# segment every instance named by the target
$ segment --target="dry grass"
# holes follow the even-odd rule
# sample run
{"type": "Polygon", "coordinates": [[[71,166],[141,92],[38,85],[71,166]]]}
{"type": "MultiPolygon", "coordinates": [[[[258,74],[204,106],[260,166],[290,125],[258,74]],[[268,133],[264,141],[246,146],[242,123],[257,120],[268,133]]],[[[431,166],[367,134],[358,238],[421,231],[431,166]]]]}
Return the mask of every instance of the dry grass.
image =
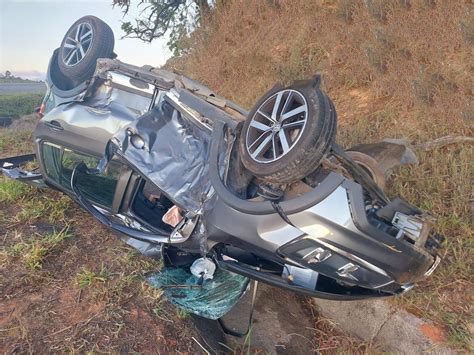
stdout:
{"type": "MultiPolygon", "coordinates": [[[[47,215],[19,223],[12,217],[15,211],[24,208],[24,193],[34,198],[43,193],[53,200],[62,201],[61,193],[33,190],[26,192],[10,186],[18,200],[0,200],[0,324],[0,352],[5,353],[156,353],[184,352],[193,353],[199,349],[191,337],[200,338],[190,320],[177,318],[175,308],[162,300],[160,291],[150,288],[144,281],[144,273],[160,268],[160,264],[138,254],[72,203],[66,207],[63,217],[52,220],[47,215]],[[67,221],[68,227],[63,226],[67,221]]],[[[0,187],[6,185],[2,178],[0,187]]]]}
{"type": "MultiPolygon", "coordinates": [[[[239,0],[218,7],[202,28],[195,32],[189,42],[193,49],[189,55],[169,61],[168,65],[206,83],[220,94],[234,100],[248,108],[267,90],[277,82],[286,84],[296,79],[306,78],[317,72],[323,73],[325,89],[335,102],[339,117],[338,141],[347,146],[362,142],[373,142],[387,137],[404,138],[414,144],[450,134],[472,136],[474,117],[473,5],[472,1],[380,0],[257,1],[239,0]]],[[[398,169],[389,188],[389,195],[399,194],[416,205],[430,211],[438,218],[437,229],[448,238],[442,251],[443,263],[434,275],[406,296],[396,301],[408,309],[445,327],[449,344],[455,348],[466,348],[470,342],[468,328],[473,310],[471,306],[474,289],[473,205],[474,151],[472,145],[457,145],[419,154],[420,166],[398,169]]]]}

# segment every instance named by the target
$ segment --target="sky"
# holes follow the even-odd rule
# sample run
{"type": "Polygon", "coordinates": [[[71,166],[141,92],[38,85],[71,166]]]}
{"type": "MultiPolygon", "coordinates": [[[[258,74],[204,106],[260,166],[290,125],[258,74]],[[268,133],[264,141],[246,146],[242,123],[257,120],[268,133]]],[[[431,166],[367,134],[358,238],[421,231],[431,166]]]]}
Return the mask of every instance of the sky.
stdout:
{"type": "Polygon", "coordinates": [[[131,64],[140,65],[148,64],[154,66],[160,66],[170,57],[170,53],[166,46],[166,39],[155,40],[151,43],[145,43],[137,39],[122,39],[121,21],[132,20],[139,11],[138,9],[131,9],[131,13],[124,18],[120,8],[112,8],[112,0],[0,0],[0,72],[11,71],[14,75],[36,79],[44,77],[52,51],[59,46],[65,33],[76,20],[85,15],[93,15],[102,19],[112,28],[115,38],[115,52],[120,60],[131,64]]]}

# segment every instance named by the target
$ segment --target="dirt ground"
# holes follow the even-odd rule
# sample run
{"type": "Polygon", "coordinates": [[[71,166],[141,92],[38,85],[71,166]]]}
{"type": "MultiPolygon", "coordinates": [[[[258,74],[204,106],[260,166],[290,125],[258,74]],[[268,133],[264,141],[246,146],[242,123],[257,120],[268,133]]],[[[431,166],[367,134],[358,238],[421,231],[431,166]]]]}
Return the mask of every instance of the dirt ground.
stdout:
{"type": "MultiPolygon", "coordinates": [[[[196,352],[200,348],[191,337],[200,338],[189,317],[179,315],[171,305],[161,299],[161,293],[148,287],[141,278],[144,272],[157,269],[159,265],[137,254],[84,212],[75,210],[73,206],[66,214],[70,236],[45,254],[40,267],[31,269],[24,261],[32,251],[25,251],[22,256],[3,252],[2,259],[0,297],[2,301],[0,305],[0,352],[5,353],[29,353],[72,352],[136,352],[147,353],[196,352]],[[80,279],[86,272],[90,272],[91,282],[80,279]]],[[[54,230],[63,230],[64,223],[50,224],[39,219],[28,225],[2,225],[2,249],[11,251],[20,243],[33,243],[54,230]]],[[[2,203],[2,211],[15,212],[2,203]]]]}

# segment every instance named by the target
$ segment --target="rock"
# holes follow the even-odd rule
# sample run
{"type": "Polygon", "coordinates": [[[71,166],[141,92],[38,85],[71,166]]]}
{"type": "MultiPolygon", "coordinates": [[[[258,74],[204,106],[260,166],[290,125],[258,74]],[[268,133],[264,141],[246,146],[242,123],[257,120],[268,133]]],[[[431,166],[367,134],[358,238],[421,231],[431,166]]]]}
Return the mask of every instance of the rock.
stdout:
{"type": "Polygon", "coordinates": [[[367,342],[375,342],[389,352],[408,354],[415,354],[427,352],[437,354],[446,354],[455,353],[439,343],[446,339],[442,328],[426,322],[402,309],[396,309],[384,300],[369,300],[348,302],[332,301],[317,299],[313,299],[322,315],[331,319],[337,323],[341,329],[351,335],[357,336],[367,342]]]}
{"type": "Polygon", "coordinates": [[[320,311],[320,313],[336,322],[342,329],[351,335],[358,337],[369,342],[373,340],[382,326],[389,318],[392,312],[384,300],[342,301],[334,301],[319,299],[313,299],[320,311]]]}

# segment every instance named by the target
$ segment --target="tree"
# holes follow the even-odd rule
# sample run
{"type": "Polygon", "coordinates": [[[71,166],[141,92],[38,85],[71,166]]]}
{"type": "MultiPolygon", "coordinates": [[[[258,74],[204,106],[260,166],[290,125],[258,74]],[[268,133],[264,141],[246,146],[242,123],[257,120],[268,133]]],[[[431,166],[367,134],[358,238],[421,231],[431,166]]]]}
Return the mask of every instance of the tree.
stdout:
{"type": "Polygon", "coordinates": [[[193,30],[199,25],[202,19],[210,10],[210,6],[208,0],[139,0],[135,1],[131,0],[112,0],[113,6],[117,6],[121,8],[124,14],[128,14],[131,6],[135,3],[137,7],[141,10],[134,23],[128,21],[122,23],[122,29],[125,33],[124,37],[133,38],[137,38],[146,42],[152,42],[154,39],[162,37],[166,34],[169,34],[168,47],[173,51],[175,55],[180,55],[185,50],[180,42],[193,30]]]}
{"type": "Polygon", "coordinates": [[[5,78],[10,78],[12,75],[10,71],[8,70],[6,70],[5,74],[5,78]]]}

